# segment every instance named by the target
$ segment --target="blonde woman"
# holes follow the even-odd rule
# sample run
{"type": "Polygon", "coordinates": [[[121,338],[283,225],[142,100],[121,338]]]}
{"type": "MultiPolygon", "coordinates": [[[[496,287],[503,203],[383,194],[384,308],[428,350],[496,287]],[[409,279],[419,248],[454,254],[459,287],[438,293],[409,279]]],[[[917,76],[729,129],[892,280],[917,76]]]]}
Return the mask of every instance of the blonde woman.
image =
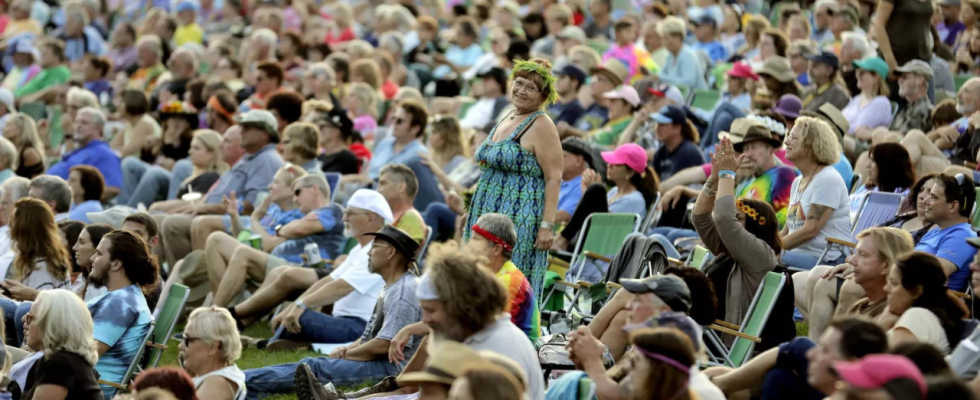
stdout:
{"type": "Polygon", "coordinates": [[[37,129],[34,119],[29,115],[21,113],[15,113],[9,117],[7,122],[2,131],[3,136],[16,146],[18,164],[12,166],[16,175],[31,179],[38,175],[43,174],[47,167],[43,156],[45,148],[37,129]]]}
{"type": "Polygon", "coordinates": [[[789,18],[787,25],[787,32],[786,32],[791,43],[800,40],[809,40],[812,30],[809,20],[803,14],[796,14],[789,18]]]}
{"type": "Polygon", "coordinates": [[[352,6],[344,2],[335,2],[328,7],[332,17],[331,21],[333,25],[324,38],[324,41],[332,47],[337,47],[337,45],[354,39],[357,37],[353,28],[354,18],[352,6]]]}
{"type": "Polygon", "coordinates": [[[841,153],[839,141],[832,128],[824,121],[809,117],[799,117],[785,140],[786,156],[802,173],[792,183],[789,206],[781,236],[783,244],[782,261],[789,266],[809,270],[819,263],[829,262],[829,266],[844,263],[844,255],[839,251],[829,251],[821,261],[820,257],[826,244],[826,237],[845,238],[850,236],[850,211],[847,185],[833,167],[839,160],[841,153]]]}
{"type": "Polygon", "coordinates": [[[297,122],[289,125],[284,129],[281,154],[284,161],[303,168],[308,173],[322,173],[321,164],[317,158],[319,139],[319,130],[317,126],[311,123],[305,122],[297,122]]]}
{"type": "Polygon", "coordinates": [[[195,309],[190,315],[184,333],[184,337],[179,346],[182,367],[193,376],[193,380],[196,390],[197,398],[212,400],[244,400],[246,395],[245,374],[234,364],[241,356],[241,339],[234,320],[226,308],[211,307],[195,309]]]}
{"type": "Polygon", "coordinates": [[[193,173],[181,183],[177,196],[178,200],[189,192],[206,193],[222,174],[229,168],[221,152],[221,146],[223,138],[218,132],[211,130],[196,130],[194,134],[188,154],[188,158],[193,166],[193,173]]]}
{"type": "Polygon", "coordinates": [[[347,94],[342,101],[343,107],[348,110],[352,118],[354,125],[354,131],[360,132],[366,142],[373,142],[377,126],[379,94],[378,90],[365,83],[359,82],[353,82],[349,85],[347,94]]]}
{"type": "Polygon", "coordinates": [[[744,29],[745,43],[741,48],[737,50],[737,54],[741,55],[746,59],[752,60],[759,56],[759,45],[761,38],[763,32],[770,27],[769,21],[764,17],[757,15],[752,15],[745,23],[744,29]]]}
{"type": "Polygon", "coordinates": [[[36,361],[28,374],[22,399],[53,400],[76,399],[85,399],[94,400],[103,398],[102,390],[98,383],[94,367],[99,357],[93,334],[94,325],[86,304],[75,294],[67,290],[59,289],[41,293],[25,318],[26,343],[30,348],[43,351],[44,356],[36,361]]]}

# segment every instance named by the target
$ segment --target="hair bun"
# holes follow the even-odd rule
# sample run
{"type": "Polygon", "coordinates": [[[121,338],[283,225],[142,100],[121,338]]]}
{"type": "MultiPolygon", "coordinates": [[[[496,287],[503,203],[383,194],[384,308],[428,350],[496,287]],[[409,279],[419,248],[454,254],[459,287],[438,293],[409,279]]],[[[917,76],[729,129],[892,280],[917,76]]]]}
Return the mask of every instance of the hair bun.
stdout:
{"type": "Polygon", "coordinates": [[[540,58],[533,58],[528,61],[541,65],[544,68],[550,71],[552,68],[552,63],[547,60],[540,58]]]}

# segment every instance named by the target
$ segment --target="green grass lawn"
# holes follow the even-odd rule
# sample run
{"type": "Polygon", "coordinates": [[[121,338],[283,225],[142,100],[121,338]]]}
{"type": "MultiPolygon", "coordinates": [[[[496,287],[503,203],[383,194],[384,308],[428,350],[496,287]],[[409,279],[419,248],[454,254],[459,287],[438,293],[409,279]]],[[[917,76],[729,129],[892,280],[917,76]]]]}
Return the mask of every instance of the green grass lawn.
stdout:
{"type": "MultiPolygon", "coordinates": [[[[244,349],[237,365],[243,370],[278,364],[296,362],[305,357],[320,355],[319,353],[308,351],[270,352],[264,350],[250,349],[244,349]]],[[[178,366],[179,343],[175,340],[171,340],[160,361],[159,366],[178,366]]],[[[263,321],[250,327],[243,332],[244,335],[257,338],[270,338],[272,334],[267,322],[263,321]]],[[[272,400],[296,400],[296,396],[292,394],[278,395],[265,398],[272,400]]],[[[175,332],[182,332],[185,325],[181,324],[175,328],[175,332]]]]}

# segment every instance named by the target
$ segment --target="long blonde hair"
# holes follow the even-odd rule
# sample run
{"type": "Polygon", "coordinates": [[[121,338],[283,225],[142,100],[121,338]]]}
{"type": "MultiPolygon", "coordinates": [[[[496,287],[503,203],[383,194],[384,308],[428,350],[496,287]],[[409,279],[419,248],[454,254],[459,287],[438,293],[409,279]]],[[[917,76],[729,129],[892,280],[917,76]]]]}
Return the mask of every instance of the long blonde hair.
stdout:
{"type": "Polygon", "coordinates": [[[449,162],[456,156],[460,155],[465,156],[467,147],[463,140],[461,129],[459,122],[455,116],[437,116],[435,120],[431,123],[432,134],[438,133],[442,139],[442,145],[438,148],[432,147],[432,158],[437,164],[441,166],[445,165],[449,162]]]}
{"type": "MultiPolygon", "coordinates": [[[[16,124],[21,130],[20,136],[14,144],[17,148],[18,158],[26,147],[33,147],[41,156],[41,162],[46,170],[47,164],[43,155],[45,152],[45,146],[40,136],[34,119],[29,115],[22,113],[15,113],[8,118],[8,123],[16,124]]],[[[23,160],[19,160],[19,163],[23,163],[23,160]]]]}
{"type": "MultiPolygon", "coordinates": [[[[204,170],[204,172],[216,172],[220,174],[224,173],[229,167],[224,160],[220,145],[221,145],[223,138],[218,132],[208,129],[198,129],[193,134],[194,140],[196,140],[210,152],[214,154],[212,161],[204,170]]],[[[197,177],[192,175],[183,181],[181,185],[186,184],[197,177]]]]}
{"type": "Polygon", "coordinates": [[[67,290],[61,289],[41,291],[36,298],[35,305],[33,324],[38,324],[38,330],[41,334],[41,341],[45,355],[49,356],[56,352],[63,351],[77,354],[94,367],[98,359],[97,347],[93,336],[94,324],[87,307],[78,295],[67,290]]]}

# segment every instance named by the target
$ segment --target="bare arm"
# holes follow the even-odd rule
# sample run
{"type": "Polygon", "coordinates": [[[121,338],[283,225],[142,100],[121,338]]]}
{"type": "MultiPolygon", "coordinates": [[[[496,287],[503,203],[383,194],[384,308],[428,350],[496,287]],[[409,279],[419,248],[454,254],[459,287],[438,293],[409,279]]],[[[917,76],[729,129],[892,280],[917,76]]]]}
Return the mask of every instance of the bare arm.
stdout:
{"type": "Polygon", "coordinates": [[[68,388],[63,386],[52,384],[43,384],[37,386],[34,392],[33,400],[64,400],[68,394],[68,388]]]}
{"type": "Polygon", "coordinates": [[[803,227],[783,237],[782,240],[784,249],[793,249],[815,237],[826,224],[832,216],[834,210],[827,206],[816,204],[811,204],[803,227]]]}
{"type": "Polygon", "coordinates": [[[539,117],[546,118],[546,123],[537,124],[531,127],[534,131],[527,134],[523,137],[531,147],[544,174],[545,184],[545,197],[544,214],[541,221],[554,222],[557,211],[558,198],[562,172],[563,154],[557,130],[548,117],[539,117]]]}
{"type": "Polygon", "coordinates": [[[874,31],[874,36],[878,43],[878,46],[883,58],[888,64],[893,72],[898,66],[886,28],[894,8],[894,4],[887,1],[879,1],[876,13],[876,17],[874,31]]]}
{"type": "MultiPolygon", "coordinates": [[[[153,137],[153,129],[152,125],[144,120],[141,120],[132,127],[133,131],[129,139],[130,139],[120,150],[120,158],[122,158],[133,155],[137,155],[140,153],[148,138],[153,137]]],[[[125,136],[121,133],[120,137],[125,136]]]]}
{"type": "Polygon", "coordinates": [[[661,183],[660,188],[661,192],[665,193],[675,187],[682,186],[686,186],[694,184],[704,183],[708,178],[701,165],[692,167],[686,168],[676,173],[666,180],[661,183]]]}
{"type": "Polygon", "coordinates": [[[201,386],[197,388],[196,392],[198,399],[232,400],[235,394],[232,387],[237,385],[224,377],[216,376],[205,379],[201,386]]]}
{"type": "Polygon", "coordinates": [[[948,277],[959,269],[957,265],[948,260],[944,258],[938,258],[942,266],[945,273],[948,277]]]}
{"type": "Polygon", "coordinates": [[[97,345],[97,349],[99,357],[103,355],[109,350],[110,346],[100,341],[96,341],[97,345]]]}
{"type": "Polygon", "coordinates": [[[337,301],[343,298],[355,290],[349,283],[342,279],[337,279],[322,286],[320,289],[308,294],[301,296],[299,300],[302,300],[305,305],[310,308],[318,308],[333,304],[337,301]]]}

